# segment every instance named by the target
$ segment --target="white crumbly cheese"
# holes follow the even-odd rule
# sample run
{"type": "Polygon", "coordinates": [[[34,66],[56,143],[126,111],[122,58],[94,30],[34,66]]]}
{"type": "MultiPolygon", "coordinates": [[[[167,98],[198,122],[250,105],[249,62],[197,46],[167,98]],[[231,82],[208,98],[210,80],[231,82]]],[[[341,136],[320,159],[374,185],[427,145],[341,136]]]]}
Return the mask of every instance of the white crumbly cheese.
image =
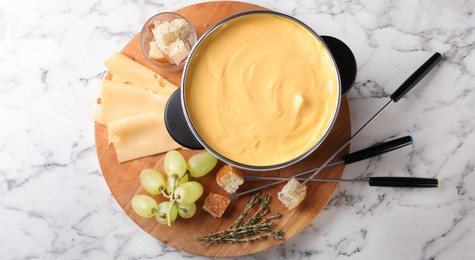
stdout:
{"type": "Polygon", "coordinates": [[[188,40],[190,34],[192,33],[186,21],[182,19],[175,19],[171,21],[158,21],[154,22],[155,27],[152,30],[154,37],[153,41],[162,53],[174,64],[178,64],[182,61],[188,56],[191,49],[188,40]]]}
{"type": "Polygon", "coordinates": [[[109,139],[109,143],[113,143],[116,152],[117,158],[120,163],[131,160],[176,149],[180,147],[170,136],[167,131],[165,126],[163,114],[148,113],[146,114],[142,114],[113,121],[107,124],[109,139]]]}

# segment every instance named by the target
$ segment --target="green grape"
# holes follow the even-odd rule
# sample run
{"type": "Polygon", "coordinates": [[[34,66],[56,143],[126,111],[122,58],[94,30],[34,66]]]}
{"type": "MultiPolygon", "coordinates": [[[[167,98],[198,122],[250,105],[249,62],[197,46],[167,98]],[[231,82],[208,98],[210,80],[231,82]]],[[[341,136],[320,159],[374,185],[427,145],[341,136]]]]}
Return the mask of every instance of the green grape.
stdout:
{"type": "Polygon", "coordinates": [[[203,193],[203,186],[198,182],[194,181],[190,181],[182,184],[178,186],[175,190],[174,194],[176,201],[180,204],[189,204],[193,203],[199,199],[203,193]]]}
{"type": "Polygon", "coordinates": [[[178,207],[178,213],[180,217],[185,218],[191,218],[196,212],[196,207],[195,203],[190,203],[192,204],[178,204],[177,209],[178,207]]]}
{"type": "Polygon", "coordinates": [[[186,173],[187,167],[186,162],[183,156],[178,151],[174,150],[168,152],[167,153],[164,160],[164,168],[167,175],[171,177],[175,175],[179,176],[177,177],[181,177],[186,173]]]}
{"type": "MultiPolygon", "coordinates": [[[[173,188],[177,180],[177,179],[172,177],[168,177],[167,180],[167,191],[170,195],[173,191],[173,188]]],[[[189,180],[188,175],[184,175],[180,180],[177,186],[186,182],[189,180]]]]}
{"type": "Polygon", "coordinates": [[[154,169],[145,169],[141,171],[140,176],[140,182],[146,191],[154,195],[161,194],[161,189],[165,189],[167,186],[167,181],[166,181],[164,176],[156,170],[154,169]]]}
{"type": "Polygon", "coordinates": [[[149,218],[154,216],[154,212],[157,208],[157,202],[152,198],[146,195],[135,195],[132,199],[132,207],[135,212],[139,215],[146,218],[149,218]]]}
{"type": "Polygon", "coordinates": [[[187,163],[187,166],[191,176],[196,178],[201,177],[207,174],[208,173],[216,166],[217,162],[217,158],[207,151],[195,155],[190,158],[187,163]]]}
{"type": "Polygon", "coordinates": [[[171,227],[171,222],[175,221],[177,217],[178,213],[178,211],[177,206],[168,201],[158,204],[158,206],[155,215],[156,220],[161,224],[167,224],[171,227]],[[168,215],[169,211],[170,213],[170,219],[168,215]],[[170,206],[172,207],[170,211],[170,206]]]}

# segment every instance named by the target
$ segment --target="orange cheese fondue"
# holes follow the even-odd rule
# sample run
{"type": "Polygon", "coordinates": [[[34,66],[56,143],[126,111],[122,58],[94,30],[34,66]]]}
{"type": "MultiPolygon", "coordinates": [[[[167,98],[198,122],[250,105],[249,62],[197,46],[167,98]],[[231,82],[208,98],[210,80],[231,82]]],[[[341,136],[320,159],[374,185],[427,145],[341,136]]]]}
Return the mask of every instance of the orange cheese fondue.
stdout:
{"type": "Polygon", "coordinates": [[[188,66],[185,82],[185,102],[190,119],[195,129],[202,139],[215,151],[233,161],[252,166],[270,166],[287,162],[308,152],[325,134],[338,110],[339,90],[337,75],[333,62],[320,40],[304,27],[296,22],[278,15],[261,13],[246,15],[227,21],[212,32],[198,47],[188,66]]]}

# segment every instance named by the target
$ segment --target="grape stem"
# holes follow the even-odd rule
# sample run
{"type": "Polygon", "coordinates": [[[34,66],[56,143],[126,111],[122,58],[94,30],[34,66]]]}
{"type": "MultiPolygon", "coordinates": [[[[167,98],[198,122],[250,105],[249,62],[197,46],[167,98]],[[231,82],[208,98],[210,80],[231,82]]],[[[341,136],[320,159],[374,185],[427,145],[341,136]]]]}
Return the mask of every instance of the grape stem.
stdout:
{"type": "Polygon", "coordinates": [[[173,207],[175,204],[176,200],[175,199],[171,201],[169,202],[171,202],[170,205],[170,206],[167,213],[167,223],[169,227],[170,225],[170,228],[172,223],[171,216],[171,212],[173,208],[173,207]]]}
{"type": "Polygon", "coordinates": [[[160,192],[161,192],[163,196],[169,199],[170,199],[170,197],[165,191],[165,189],[161,188],[160,187],[160,192]]]}
{"type": "Polygon", "coordinates": [[[173,185],[171,192],[169,196],[164,196],[170,199],[170,206],[167,213],[167,223],[170,228],[172,223],[171,216],[171,212],[176,202],[177,198],[176,198],[174,193],[176,188],[177,188],[181,179],[185,177],[185,176],[190,173],[187,171],[182,177],[178,178],[177,179],[176,175],[172,177],[174,178],[173,185]]]}

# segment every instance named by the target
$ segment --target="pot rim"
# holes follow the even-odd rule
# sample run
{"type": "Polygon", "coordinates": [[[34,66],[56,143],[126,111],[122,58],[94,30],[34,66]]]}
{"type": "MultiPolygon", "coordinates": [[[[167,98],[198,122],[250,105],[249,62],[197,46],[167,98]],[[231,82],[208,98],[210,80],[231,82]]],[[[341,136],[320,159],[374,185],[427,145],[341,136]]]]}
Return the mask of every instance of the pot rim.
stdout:
{"type": "Polygon", "coordinates": [[[253,10],[239,13],[228,17],[222,20],[213,26],[201,36],[191,50],[184,67],[183,72],[180,91],[181,97],[180,97],[184,115],[188,126],[195,137],[205,148],[207,150],[219,159],[229,164],[245,170],[262,171],[280,169],[294,164],[302,160],[315,151],[324,141],[328,136],[337,118],[341,101],[341,79],[339,70],[334,57],[326,43],[316,32],[303,22],[291,16],[278,12],[266,10],[253,10]],[[190,63],[196,51],[204,40],[214,31],[225,23],[236,18],[254,14],[266,14],[279,16],[295,22],[305,28],[317,38],[324,47],[331,58],[336,75],[337,83],[337,99],[336,108],[334,112],[330,123],[324,133],[312,147],[305,152],[290,160],[282,163],[264,166],[260,166],[244,164],[230,159],[222,155],[211,147],[199,134],[192,122],[188,112],[188,108],[186,104],[185,97],[186,77],[190,63]]]}

